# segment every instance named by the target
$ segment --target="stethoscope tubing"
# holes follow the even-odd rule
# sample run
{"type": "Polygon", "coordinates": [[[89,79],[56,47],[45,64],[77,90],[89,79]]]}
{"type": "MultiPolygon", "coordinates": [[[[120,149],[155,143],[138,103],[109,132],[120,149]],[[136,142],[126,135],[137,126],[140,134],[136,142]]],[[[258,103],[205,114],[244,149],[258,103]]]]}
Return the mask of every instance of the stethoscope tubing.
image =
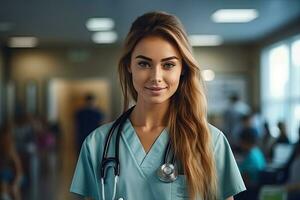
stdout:
{"type": "MultiPolygon", "coordinates": [[[[119,148],[120,142],[121,133],[123,129],[123,127],[126,121],[133,110],[135,106],[133,106],[125,112],[115,121],[110,129],[108,134],[105,140],[105,143],[100,166],[101,172],[100,171],[102,190],[102,198],[105,200],[105,180],[106,172],[109,167],[112,167],[114,170],[114,176],[115,174],[113,193],[112,198],[113,200],[115,199],[117,184],[120,174],[119,148]],[[118,128],[117,131],[115,148],[114,157],[108,157],[108,153],[111,140],[116,128],[118,128]],[[111,163],[113,163],[113,165],[108,167],[106,166],[111,163]]],[[[171,160],[171,162],[168,162],[168,157],[170,153],[171,149],[171,144],[170,140],[169,140],[165,153],[163,162],[165,163],[162,167],[166,165],[172,165],[174,169],[175,159],[175,154],[173,153],[171,160]]],[[[163,178],[159,177],[161,181],[166,182],[171,182],[175,181],[177,177],[177,173],[175,173],[175,178],[172,174],[172,178],[163,178]]]]}
{"type": "Polygon", "coordinates": [[[106,166],[110,163],[114,163],[114,167],[113,165],[115,176],[119,176],[120,174],[119,154],[119,143],[122,129],[127,118],[128,118],[135,106],[134,106],[128,110],[116,120],[110,129],[105,141],[104,151],[103,152],[101,166],[101,175],[100,173],[101,178],[105,178],[105,176],[106,170],[105,172],[106,166]],[[117,127],[118,127],[116,139],[115,151],[115,155],[114,157],[110,157],[106,156],[108,155],[109,146],[114,132],[117,127]]]}

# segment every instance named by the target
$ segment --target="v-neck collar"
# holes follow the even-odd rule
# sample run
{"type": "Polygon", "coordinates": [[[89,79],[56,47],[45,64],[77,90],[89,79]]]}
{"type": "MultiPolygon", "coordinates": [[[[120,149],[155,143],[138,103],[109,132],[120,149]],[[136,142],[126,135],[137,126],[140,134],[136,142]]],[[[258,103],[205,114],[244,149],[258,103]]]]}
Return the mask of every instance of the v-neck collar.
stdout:
{"type": "Polygon", "coordinates": [[[153,143],[148,153],[146,153],[136,132],[129,118],[125,122],[124,126],[122,136],[126,141],[128,145],[128,148],[130,148],[132,155],[137,162],[140,167],[156,167],[160,165],[163,161],[163,159],[166,147],[169,140],[169,136],[166,128],[163,129],[163,130],[153,143]]]}

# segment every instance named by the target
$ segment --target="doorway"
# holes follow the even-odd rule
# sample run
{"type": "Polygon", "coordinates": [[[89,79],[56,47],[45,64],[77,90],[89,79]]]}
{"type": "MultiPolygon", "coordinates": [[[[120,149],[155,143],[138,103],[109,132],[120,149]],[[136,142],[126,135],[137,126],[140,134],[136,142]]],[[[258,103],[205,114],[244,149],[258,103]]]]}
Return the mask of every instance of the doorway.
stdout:
{"type": "Polygon", "coordinates": [[[106,121],[110,119],[111,113],[111,91],[110,82],[105,79],[81,79],[77,80],[63,79],[54,79],[49,82],[48,89],[48,120],[59,124],[60,129],[59,150],[58,160],[59,166],[57,185],[58,200],[75,199],[69,192],[70,185],[74,171],[77,159],[77,154],[75,146],[75,136],[76,132],[75,127],[75,112],[84,105],[84,98],[86,94],[94,94],[96,101],[96,107],[100,109],[105,115],[106,121]]]}

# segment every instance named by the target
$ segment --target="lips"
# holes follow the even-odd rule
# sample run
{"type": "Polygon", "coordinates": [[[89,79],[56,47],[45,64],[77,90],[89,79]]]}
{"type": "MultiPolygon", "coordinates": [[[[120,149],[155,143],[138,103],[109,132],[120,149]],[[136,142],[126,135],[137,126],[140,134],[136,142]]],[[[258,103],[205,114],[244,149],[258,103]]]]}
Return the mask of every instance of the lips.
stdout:
{"type": "Polygon", "coordinates": [[[159,91],[167,88],[165,87],[147,87],[145,88],[153,91],[159,91]]]}

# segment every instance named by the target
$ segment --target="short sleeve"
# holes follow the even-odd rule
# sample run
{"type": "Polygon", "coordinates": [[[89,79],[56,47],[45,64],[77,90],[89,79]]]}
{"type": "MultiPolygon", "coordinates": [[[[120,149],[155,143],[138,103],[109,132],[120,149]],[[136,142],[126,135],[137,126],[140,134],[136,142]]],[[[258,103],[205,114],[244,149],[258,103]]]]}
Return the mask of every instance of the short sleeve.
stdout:
{"type": "Polygon", "coordinates": [[[77,163],[75,171],[70,189],[70,192],[75,193],[81,195],[85,197],[91,197],[96,199],[97,193],[97,181],[95,175],[93,166],[90,157],[90,152],[87,144],[87,140],[85,140],[82,146],[80,154],[77,163]]]}
{"type": "Polygon", "coordinates": [[[245,186],[238,167],[236,162],[229,144],[227,140],[222,132],[218,131],[218,133],[214,146],[214,154],[216,162],[216,165],[218,177],[218,181],[219,195],[221,199],[225,199],[231,196],[233,196],[245,190],[246,190],[245,186]]]}

